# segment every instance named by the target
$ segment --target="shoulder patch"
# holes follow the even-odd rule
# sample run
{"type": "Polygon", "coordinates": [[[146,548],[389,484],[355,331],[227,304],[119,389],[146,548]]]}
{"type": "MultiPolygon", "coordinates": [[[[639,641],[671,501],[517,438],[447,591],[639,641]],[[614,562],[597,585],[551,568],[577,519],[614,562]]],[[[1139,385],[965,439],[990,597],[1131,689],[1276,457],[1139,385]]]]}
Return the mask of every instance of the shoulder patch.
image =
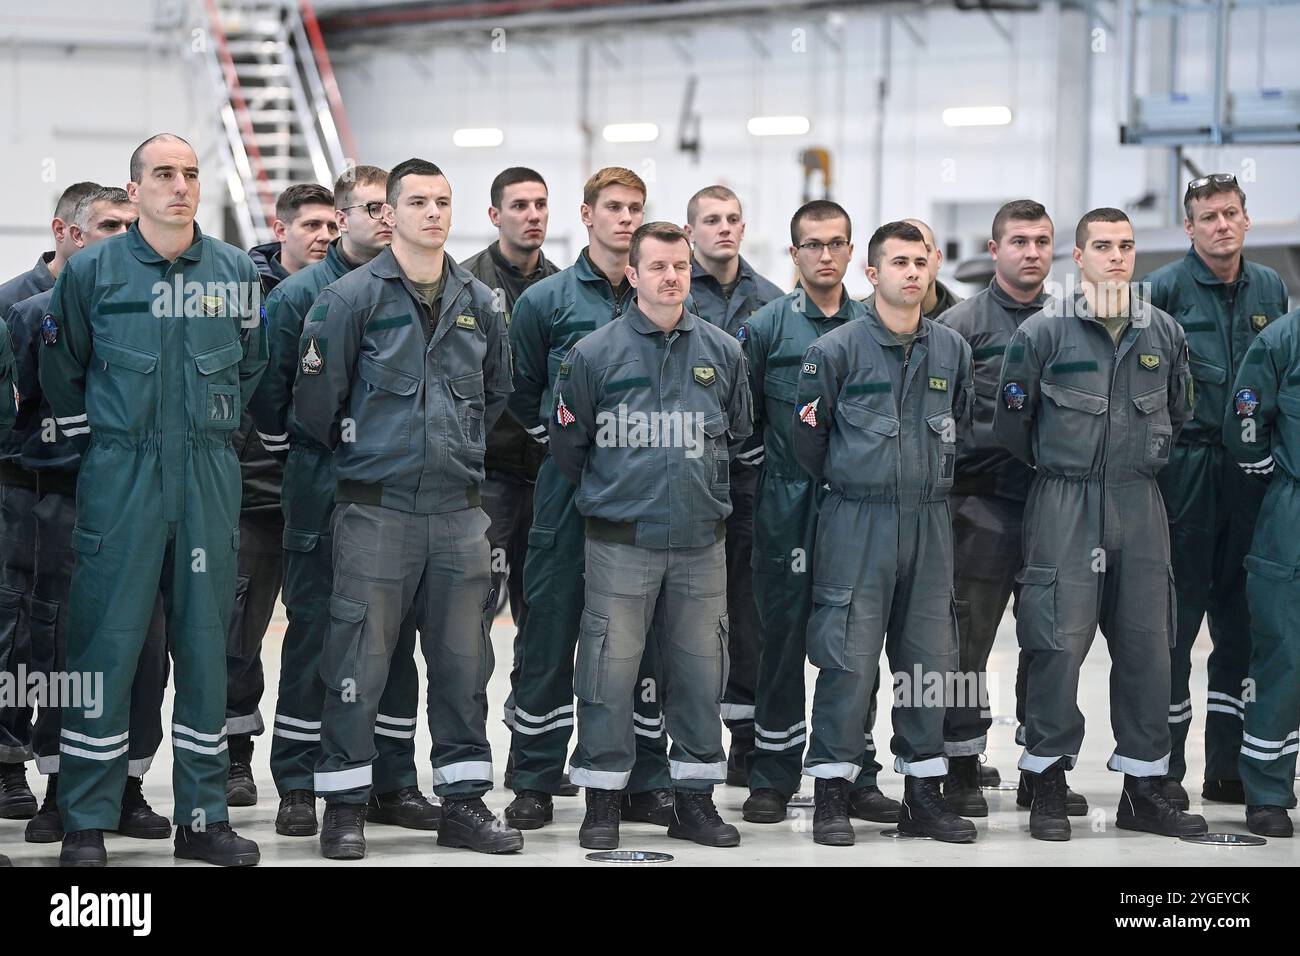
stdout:
{"type": "Polygon", "coordinates": [[[1006,406],[1009,410],[1018,411],[1023,409],[1027,398],[1027,394],[1024,388],[1020,383],[1014,382],[1009,382],[1003,389],[1003,395],[1006,406]]]}
{"type": "Polygon", "coordinates": [[[802,366],[802,374],[811,376],[817,374],[817,365],[814,363],[804,363],[802,366]]]}
{"type": "Polygon", "coordinates": [[[47,313],[42,319],[40,325],[40,333],[43,344],[47,346],[53,346],[58,342],[59,326],[52,314],[47,313]]]}
{"type": "Polygon", "coordinates": [[[1246,387],[1237,391],[1234,397],[1234,407],[1237,417],[1246,418],[1252,416],[1257,409],[1260,403],[1258,392],[1254,388],[1246,387]]]}
{"type": "Polygon", "coordinates": [[[738,329],[736,335],[737,338],[740,343],[745,343],[749,335],[747,324],[742,324],[738,329]]]}
{"type": "Polygon", "coordinates": [[[309,340],[307,348],[304,353],[301,362],[301,372],[306,375],[319,375],[323,370],[323,358],[316,336],[312,335],[309,340]]]}

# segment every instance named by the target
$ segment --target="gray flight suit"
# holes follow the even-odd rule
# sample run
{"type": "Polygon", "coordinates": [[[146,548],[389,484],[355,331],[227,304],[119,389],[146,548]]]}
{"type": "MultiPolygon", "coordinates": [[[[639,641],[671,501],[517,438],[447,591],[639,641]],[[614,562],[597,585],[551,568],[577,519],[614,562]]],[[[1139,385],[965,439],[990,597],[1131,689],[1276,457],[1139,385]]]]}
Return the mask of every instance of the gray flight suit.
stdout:
{"type": "Polygon", "coordinates": [[[721,740],[720,707],[727,683],[728,623],[726,601],[725,528],[729,512],[730,439],[738,444],[752,432],[752,414],[745,362],[738,341],[686,310],[674,330],[663,333],[633,305],[623,318],[594,331],[574,346],[559,368],[549,429],[551,455],[563,475],[577,487],[575,505],[586,520],[586,590],[574,674],[574,692],[578,700],[578,744],[571,761],[571,782],[593,789],[622,790],[627,786],[636,758],[637,715],[633,711],[633,693],[648,633],[654,633],[663,674],[665,723],[672,742],[669,768],[675,789],[709,791],[726,778],[726,759],[721,740]]]}
{"type": "Polygon", "coordinates": [[[819,511],[813,562],[813,603],[807,631],[807,658],[819,669],[812,708],[812,728],[803,772],[816,778],[855,780],[861,769],[862,737],[883,646],[895,676],[892,749],[897,773],[923,778],[946,775],[943,743],[944,700],[957,663],[957,634],[952,602],[952,540],[948,496],[954,476],[957,434],[969,412],[971,380],[970,347],[954,332],[923,317],[909,355],[880,320],[873,303],[865,303],[866,315],[818,338],[803,354],[792,439],[797,461],[816,480],[829,486],[819,511]]]}
{"type": "Polygon", "coordinates": [[[329,800],[365,804],[371,791],[377,713],[403,620],[414,606],[428,673],[434,792],[443,798],[471,799],[492,788],[491,752],[486,736],[487,684],[493,665],[490,630],[493,613],[486,514],[479,508],[485,436],[503,409],[510,385],[510,355],[503,315],[494,308],[492,292],[447,257],[438,313],[426,306],[403,273],[390,248],[324,289],[309,313],[300,342],[300,363],[291,412],[307,437],[333,450],[337,485],[332,527],[334,578],[329,627],[320,663],[326,692],[314,789],[329,800]]]}
{"type": "MultiPolygon", "coordinates": [[[[722,719],[734,737],[754,738],[756,692],[758,684],[761,627],[754,592],[752,568],[755,499],[759,481],[759,470],[764,454],[761,434],[755,433],[731,461],[730,494],[733,510],[727,520],[727,566],[728,616],[730,624],[729,682],[722,706],[722,719]]],[[[784,294],[781,289],[758,273],[739,255],[737,281],[729,296],[719,282],[693,259],[692,265],[691,294],[698,316],[740,340],[740,328],[760,307],[784,294]]]]}
{"type": "MultiPolygon", "coordinates": [[[[972,414],[959,435],[956,471],[950,501],[953,517],[954,549],[954,597],[959,633],[960,673],[976,675],[984,683],[989,656],[1022,562],[1021,531],[1024,503],[1034,472],[1008,452],[993,435],[993,421],[1004,354],[1013,333],[1026,318],[1043,308],[1046,298],[1042,291],[1030,304],[1022,304],[1008,295],[993,277],[988,288],[946,310],[939,321],[960,334],[972,349],[973,385],[972,414]]],[[[993,701],[985,699],[951,709],[945,717],[945,752],[950,758],[984,754],[993,701]]],[[[1021,681],[1016,680],[1017,716],[1022,716],[1021,681]]],[[[1023,745],[1023,727],[1017,727],[1017,740],[1023,745]]]]}
{"type": "Polygon", "coordinates": [[[1084,718],[1077,705],[1078,673],[1099,625],[1111,655],[1111,722],[1117,745],[1107,767],[1131,776],[1163,776],[1168,772],[1171,737],[1166,718],[1175,609],[1167,517],[1155,476],[1166,463],[1183,422],[1191,416],[1187,352],[1184,332],[1167,314],[1137,299],[1118,345],[1081,296],[1050,305],[1023,323],[1007,347],[993,433],[1016,457],[1037,468],[1024,513],[1024,567],[1019,575],[1018,639],[1028,656],[1025,745],[1019,769],[1039,774],[1064,757],[1073,768],[1084,735],[1084,718]]]}

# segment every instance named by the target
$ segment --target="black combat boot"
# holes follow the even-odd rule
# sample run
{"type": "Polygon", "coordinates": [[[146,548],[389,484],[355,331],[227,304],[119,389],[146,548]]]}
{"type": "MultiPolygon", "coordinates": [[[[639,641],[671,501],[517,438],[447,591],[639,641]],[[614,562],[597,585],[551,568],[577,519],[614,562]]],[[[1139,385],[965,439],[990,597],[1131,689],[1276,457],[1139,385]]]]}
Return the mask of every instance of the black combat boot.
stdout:
{"type": "Polygon", "coordinates": [[[552,822],[554,810],[552,794],[531,790],[522,790],[517,793],[515,798],[505,810],[506,821],[519,830],[531,830],[540,829],[547,823],[552,822]]]}
{"type": "Polygon", "coordinates": [[[226,785],[227,803],[229,807],[242,807],[257,805],[258,793],[251,766],[253,743],[251,736],[246,735],[228,736],[228,746],[230,758],[229,774],[226,785]]]}
{"type": "Polygon", "coordinates": [[[121,812],[117,831],[120,835],[141,839],[164,839],[172,834],[171,821],[154,811],[145,798],[142,789],[142,777],[129,776],[125,785],[121,805],[121,812]]]}
{"type": "Polygon", "coordinates": [[[667,789],[657,789],[638,793],[622,792],[621,819],[631,822],[646,822],[661,826],[671,826],[673,818],[674,791],[667,789]]]}
{"type": "Polygon", "coordinates": [[[389,825],[418,830],[435,831],[440,827],[441,807],[427,799],[415,785],[383,794],[372,794],[368,804],[366,817],[369,823],[389,825]]]}
{"type": "Polygon", "coordinates": [[[107,855],[104,844],[102,830],[81,830],[67,833],[63,837],[59,863],[61,867],[105,867],[107,863],[107,855]]]}
{"type": "Polygon", "coordinates": [[[1065,768],[1058,762],[1039,774],[1034,784],[1030,816],[1030,833],[1033,838],[1046,841],[1068,841],[1072,836],[1066,808],[1065,768]]]}
{"type": "Polygon", "coordinates": [[[315,803],[316,798],[312,790],[296,789],[288,792],[281,798],[275,822],[275,829],[277,834],[288,836],[310,836],[316,834],[318,827],[315,803]]]}
{"type": "Polygon", "coordinates": [[[173,856],[179,859],[199,860],[216,866],[233,867],[254,866],[260,862],[260,852],[255,841],[239,837],[226,820],[206,825],[201,831],[185,826],[177,826],[173,856]]]}
{"type": "Polygon", "coordinates": [[[830,846],[852,846],[855,842],[855,835],[849,815],[848,805],[849,801],[848,793],[849,781],[842,778],[819,778],[815,779],[814,800],[813,838],[815,843],[830,846]]]}
{"type": "Polygon", "coordinates": [[[621,791],[605,790],[588,787],[585,792],[586,812],[580,828],[579,843],[584,848],[594,850],[614,850],[619,846],[620,805],[621,791]]]}
{"type": "Polygon", "coordinates": [[[951,811],[965,817],[988,817],[988,804],[980,791],[979,774],[980,767],[978,755],[952,757],[948,757],[948,772],[944,781],[943,792],[946,803],[951,811]]]}
{"type": "Polygon", "coordinates": [[[480,853],[497,854],[514,852],[522,849],[524,841],[521,832],[493,815],[479,797],[465,799],[445,799],[442,808],[442,816],[437,843],[441,846],[470,849],[480,853]]]}
{"type": "Polygon", "coordinates": [[[1192,836],[1208,833],[1208,827],[1205,818],[1176,809],[1165,796],[1163,776],[1138,777],[1125,774],[1116,821],[1117,826],[1123,829],[1143,831],[1171,837],[1192,836]]]}
{"type": "Polygon", "coordinates": [[[366,841],[364,832],[366,806],[362,804],[327,801],[320,836],[322,854],[326,859],[345,860],[363,859],[366,854],[366,841]]]}
{"type": "Polygon", "coordinates": [[[740,832],[733,826],[724,822],[720,817],[713,802],[711,792],[679,790],[674,791],[673,821],[668,827],[668,836],[692,841],[704,846],[719,847],[734,847],[740,844],[740,832]]]}
{"type": "Polygon", "coordinates": [[[768,788],[760,788],[753,791],[743,804],[742,817],[747,822],[763,824],[783,823],[787,814],[787,801],[778,791],[768,788]]]}
{"type": "Polygon", "coordinates": [[[948,809],[940,790],[940,777],[921,778],[907,775],[904,784],[904,797],[901,808],[898,826],[899,833],[911,836],[926,836],[945,842],[963,843],[975,841],[977,834],[975,826],[969,821],[955,814],[948,809]]]}
{"type": "Polygon", "coordinates": [[[25,831],[25,841],[31,843],[49,843],[61,841],[64,835],[57,802],[58,774],[52,774],[47,777],[47,788],[43,802],[38,812],[27,824],[25,831]]]}

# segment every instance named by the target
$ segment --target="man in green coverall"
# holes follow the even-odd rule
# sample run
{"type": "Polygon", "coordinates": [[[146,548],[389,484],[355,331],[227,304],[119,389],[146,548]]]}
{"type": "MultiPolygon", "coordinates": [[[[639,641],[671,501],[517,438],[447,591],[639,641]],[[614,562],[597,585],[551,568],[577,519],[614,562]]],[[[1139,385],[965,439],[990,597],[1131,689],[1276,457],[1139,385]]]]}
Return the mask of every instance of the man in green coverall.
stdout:
{"type": "Polygon", "coordinates": [[[1286,310],[1288,298],[1284,283],[1274,270],[1245,260],[1241,252],[1249,225],[1244,192],[1230,173],[1193,179],[1184,196],[1185,229],[1193,244],[1183,259],[1160,268],[1146,278],[1151,303],[1176,318],[1186,336],[1196,399],[1194,417],[1186,424],[1159,479],[1169,519],[1175,584],[1178,599],[1176,643],[1172,652],[1171,692],[1168,717],[1173,743],[1165,796],[1184,810],[1189,800],[1181,782],[1186,772],[1185,744],[1193,712],[1189,686],[1192,646],[1207,615],[1212,646],[1209,657],[1205,739],[1206,763],[1202,795],[1205,799],[1241,804],[1244,798],[1236,760],[1242,743],[1243,685],[1250,657],[1251,627],[1243,565],[1263,492],[1262,483],[1248,479],[1223,452],[1221,430],[1227,388],[1256,335],[1286,310]]]}
{"type": "MultiPolygon", "coordinates": [[[[534,493],[534,520],[529,533],[524,582],[527,613],[519,635],[511,753],[515,799],[505,812],[508,823],[520,829],[538,829],[553,818],[553,796],[562,788],[567,744],[574,725],[573,667],[584,598],[584,523],[574,504],[575,489],[549,457],[540,466],[534,493]]],[[[556,377],[564,356],[586,334],[621,317],[631,304],[634,290],[625,276],[632,235],[644,220],[645,184],[634,172],[612,166],[593,173],[585,185],[582,217],[590,238],[574,265],[527,288],[514,305],[509,331],[514,364],[514,388],[506,408],[536,440],[546,441],[556,377]]],[[[623,819],[667,825],[672,821],[672,797],[659,689],[655,681],[654,642],[648,642],[635,690],[636,763],[624,792],[623,819]]]]}
{"type": "Polygon", "coordinates": [[[1293,825],[1286,810],[1296,807],[1294,782],[1300,738],[1300,622],[1295,611],[1300,605],[1300,478],[1300,313],[1298,309],[1269,324],[1248,347],[1234,384],[1222,431],[1225,450],[1240,463],[1250,481],[1271,474],[1245,567],[1252,626],[1249,683],[1255,693],[1244,696],[1244,723],[1238,767],[1243,785],[1248,829],[1261,836],[1293,837],[1293,825]]]}
{"type": "MultiPolygon", "coordinates": [[[[804,352],[819,336],[867,313],[863,303],[850,298],[842,280],[852,260],[851,225],[847,212],[836,203],[819,199],[801,206],[792,217],[790,254],[801,277],[795,290],[758,310],[738,332],[750,366],[756,434],[764,452],[755,504],[753,570],[761,633],[755,716],[755,748],[746,760],[750,793],[742,810],[746,822],[779,823],[785,819],[787,803],[800,784],[802,754],[808,734],[805,693],[806,630],[812,595],[812,555],[816,530],[816,513],[825,490],[796,462],[792,441],[796,393],[804,352]]],[[[849,794],[851,813],[862,820],[896,823],[900,804],[879,792],[873,735],[876,696],[873,688],[859,775],[853,780],[849,794]]]]}
{"type": "Polygon", "coordinates": [[[65,829],[62,864],[103,866],[107,859],[101,831],[116,828],[127,769],[129,706],[133,680],[159,588],[163,591],[176,688],[173,722],[175,856],[223,865],[253,865],[260,859],[256,843],[237,836],[229,826],[225,791],[228,763],[225,723],[225,645],[234,594],[241,474],[229,440],[267,362],[260,320],[260,284],[253,262],[240,250],[202,234],[195,221],[200,192],[197,156],[184,139],[159,133],[132,154],[128,194],[141,216],[126,234],[103,241],[70,261],[59,278],[41,332],[45,350],[39,377],[61,432],[84,449],[78,487],[77,520],[72,543],[78,555],[71,587],[67,671],[103,674],[103,696],[96,709],[66,707],[61,728],[59,806],[65,829]]]}

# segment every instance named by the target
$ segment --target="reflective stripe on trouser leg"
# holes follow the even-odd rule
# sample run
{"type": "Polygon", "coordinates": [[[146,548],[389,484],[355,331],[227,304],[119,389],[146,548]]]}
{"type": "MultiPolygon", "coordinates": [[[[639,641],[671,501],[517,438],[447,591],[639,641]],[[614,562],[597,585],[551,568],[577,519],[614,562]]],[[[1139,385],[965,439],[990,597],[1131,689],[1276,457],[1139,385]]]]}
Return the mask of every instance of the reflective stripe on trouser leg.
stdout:
{"type": "Polygon", "coordinates": [[[1219,538],[1214,548],[1213,589],[1207,611],[1211,648],[1206,663],[1208,689],[1205,728],[1205,779],[1238,779],[1243,727],[1245,682],[1251,665],[1252,622],[1247,597],[1246,555],[1251,551],[1257,516],[1267,484],[1245,474],[1222,448],[1214,448],[1221,484],[1219,507],[1229,513],[1218,520],[1219,538]]]}
{"type": "Polygon", "coordinates": [[[515,728],[511,738],[514,789],[559,793],[570,737],[574,729],[573,662],[582,608],[582,576],[576,572],[583,559],[583,520],[573,505],[573,486],[563,479],[549,457],[542,463],[534,493],[534,515],[524,567],[524,585],[528,612],[519,629],[514,691],[515,728]]]}
{"type": "MultiPolygon", "coordinates": [[[[47,491],[32,509],[37,532],[36,571],[33,585],[32,626],[35,669],[42,673],[67,674],[68,601],[75,556],[71,542],[76,513],[74,496],[47,491]]],[[[169,666],[161,599],[157,599],[132,684],[129,717],[128,775],[144,776],[163,739],[161,708],[168,679],[169,666]]],[[[45,775],[59,773],[61,708],[55,706],[39,708],[32,737],[38,771],[45,775]]]]}
{"type": "Polygon", "coordinates": [[[726,781],[726,754],[723,748],[719,705],[728,685],[729,622],[726,587],[727,559],[724,541],[697,548],[669,549],[663,578],[655,608],[652,635],[658,647],[667,695],[664,705],[667,731],[672,741],[670,752],[670,772],[675,789],[711,791],[713,785],[726,781]]]}
{"type": "Polygon", "coordinates": [[[762,470],[754,515],[753,582],[761,633],[755,703],[755,747],[745,760],[750,790],[773,789],[788,800],[799,786],[800,770],[807,737],[805,682],[806,647],[805,636],[811,599],[812,557],[816,527],[816,495],[811,480],[790,479],[762,470]]]}
{"type": "Polygon", "coordinates": [[[445,800],[478,797],[492,788],[492,761],[486,731],[488,705],[486,687],[494,666],[490,629],[495,610],[491,594],[490,553],[486,536],[489,519],[480,508],[423,517],[425,532],[424,572],[414,600],[428,677],[430,730],[433,738],[434,792],[445,800]]]}
{"type": "MultiPolygon", "coordinates": [[[[607,789],[612,782],[626,786],[635,760],[636,722],[633,718],[633,696],[640,664],[654,621],[656,603],[667,569],[669,551],[589,540],[586,549],[586,604],[582,615],[574,673],[574,691],[578,699],[578,742],[572,758],[571,780],[582,785],[607,789]]],[[[722,687],[714,684],[715,706],[722,687]]]]}
{"type": "MultiPolygon", "coordinates": [[[[1253,613],[1252,656],[1249,674],[1254,683],[1254,699],[1246,702],[1244,730],[1239,762],[1247,805],[1296,806],[1294,782],[1300,739],[1300,629],[1294,611],[1300,601],[1300,580],[1283,581],[1271,580],[1253,571],[1249,575],[1248,592],[1253,613]]],[[[1285,495],[1275,492],[1283,502],[1300,505],[1300,497],[1292,484],[1285,495]]],[[[1300,506],[1286,509],[1293,515],[1300,511],[1300,506]]]]}

